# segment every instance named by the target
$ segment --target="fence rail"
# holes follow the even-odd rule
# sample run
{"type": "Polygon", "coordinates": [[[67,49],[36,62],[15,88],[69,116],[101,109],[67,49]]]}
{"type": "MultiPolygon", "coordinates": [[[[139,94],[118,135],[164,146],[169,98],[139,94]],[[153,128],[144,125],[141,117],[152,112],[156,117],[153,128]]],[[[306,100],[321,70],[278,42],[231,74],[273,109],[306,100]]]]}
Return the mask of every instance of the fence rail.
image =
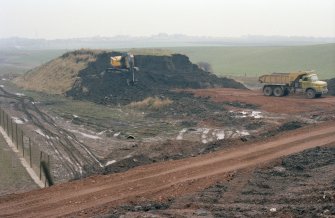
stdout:
{"type": "Polygon", "coordinates": [[[31,140],[31,138],[24,134],[22,127],[21,129],[22,124],[19,124],[9,115],[0,107],[0,124],[3,129],[13,143],[16,147],[22,157],[26,160],[30,167],[36,174],[46,187],[51,185],[46,176],[46,172],[44,172],[42,165],[43,162],[46,163],[48,172],[51,172],[50,163],[51,163],[49,154],[42,151],[38,145],[31,140]]]}

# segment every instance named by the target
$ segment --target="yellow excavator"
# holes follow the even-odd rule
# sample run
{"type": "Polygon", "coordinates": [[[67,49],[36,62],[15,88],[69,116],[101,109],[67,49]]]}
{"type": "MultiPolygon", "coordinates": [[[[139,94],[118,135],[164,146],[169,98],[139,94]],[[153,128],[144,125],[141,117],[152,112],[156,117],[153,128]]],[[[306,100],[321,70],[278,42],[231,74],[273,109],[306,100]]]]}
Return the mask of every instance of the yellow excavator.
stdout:
{"type": "MultiPolygon", "coordinates": [[[[135,71],[139,71],[139,67],[135,67],[134,55],[130,53],[123,53],[122,55],[118,56],[112,56],[111,59],[111,63],[110,61],[111,67],[109,68],[107,68],[107,72],[130,72],[132,76],[132,81],[130,81],[131,84],[135,84],[136,80],[135,79],[135,71]]],[[[126,82],[129,84],[129,81],[126,82]]]]}

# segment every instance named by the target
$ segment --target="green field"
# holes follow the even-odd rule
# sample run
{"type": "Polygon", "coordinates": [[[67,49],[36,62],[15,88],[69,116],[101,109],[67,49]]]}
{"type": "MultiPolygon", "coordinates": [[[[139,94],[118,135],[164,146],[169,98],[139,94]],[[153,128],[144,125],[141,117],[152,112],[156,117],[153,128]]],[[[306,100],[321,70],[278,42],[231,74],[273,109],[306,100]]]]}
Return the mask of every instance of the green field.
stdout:
{"type": "MultiPolygon", "coordinates": [[[[172,53],[180,53],[185,54],[190,57],[191,61],[195,63],[202,61],[210,63],[214,71],[217,75],[234,77],[239,76],[255,77],[265,73],[278,72],[286,72],[298,70],[314,70],[318,72],[321,79],[335,78],[335,43],[331,44],[298,46],[243,46],[235,47],[231,46],[191,47],[180,47],[140,49],[129,49],[136,54],[165,55],[172,53]]],[[[46,62],[66,52],[66,50],[40,50],[28,51],[16,50],[14,51],[0,51],[0,74],[12,72],[17,73],[21,73],[46,62]]]]}
{"type": "Polygon", "coordinates": [[[10,73],[23,73],[39,65],[43,64],[52,59],[66,52],[66,50],[3,50],[1,51],[0,52],[0,76],[1,74],[10,73]]]}
{"type": "Polygon", "coordinates": [[[325,44],[321,45],[301,46],[284,46],[270,47],[264,46],[250,47],[246,46],[234,47],[196,47],[168,48],[178,53],[183,53],[190,57],[191,61],[195,63],[202,61],[210,63],[214,71],[218,75],[227,76],[245,76],[252,77],[271,72],[287,72],[297,70],[314,70],[318,72],[320,78],[326,79],[335,77],[335,44],[325,44]]]}

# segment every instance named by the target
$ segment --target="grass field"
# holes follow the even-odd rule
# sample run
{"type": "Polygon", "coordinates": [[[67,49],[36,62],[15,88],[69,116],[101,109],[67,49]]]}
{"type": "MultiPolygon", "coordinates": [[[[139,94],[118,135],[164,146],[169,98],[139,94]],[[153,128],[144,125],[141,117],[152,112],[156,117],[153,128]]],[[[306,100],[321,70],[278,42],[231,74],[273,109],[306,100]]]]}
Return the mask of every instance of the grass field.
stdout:
{"type": "MultiPolygon", "coordinates": [[[[324,44],[322,45],[294,46],[278,46],[274,47],[262,46],[250,46],[230,47],[226,46],[198,47],[180,47],[140,49],[129,49],[136,54],[165,55],[172,53],[180,53],[185,54],[190,57],[191,61],[195,63],[202,61],[210,63],[215,73],[221,76],[239,76],[256,77],[264,73],[279,72],[287,72],[297,70],[314,70],[318,72],[321,79],[335,78],[335,44],[324,44]]],[[[17,50],[15,51],[0,51],[0,74],[12,72],[17,73],[21,73],[57,57],[66,52],[66,50],[48,50],[26,51],[17,50]]]]}
{"type": "Polygon", "coordinates": [[[0,75],[6,73],[11,73],[9,72],[18,73],[23,73],[30,69],[31,69],[39,65],[43,64],[52,59],[66,52],[66,50],[3,50],[1,51],[0,52],[0,75]]]}
{"type": "Polygon", "coordinates": [[[210,63],[214,71],[218,75],[245,76],[252,77],[271,72],[287,72],[297,70],[314,70],[318,72],[320,78],[326,79],[335,77],[335,44],[326,44],[322,45],[298,46],[259,47],[195,47],[173,48],[168,48],[171,50],[188,55],[192,62],[196,63],[200,61],[204,61],[210,63]]]}

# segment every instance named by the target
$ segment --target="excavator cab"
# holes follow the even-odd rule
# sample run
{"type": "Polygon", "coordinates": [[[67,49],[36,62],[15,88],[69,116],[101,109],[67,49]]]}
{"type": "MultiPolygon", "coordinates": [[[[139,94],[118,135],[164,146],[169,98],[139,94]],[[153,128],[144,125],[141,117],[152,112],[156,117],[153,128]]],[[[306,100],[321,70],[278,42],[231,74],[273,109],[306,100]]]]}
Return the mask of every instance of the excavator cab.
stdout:
{"type": "Polygon", "coordinates": [[[135,71],[139,71],[139,67],[135,67],[134,55],[130,53],[124,53],[120,56],[113,56],[112,55],[110,65],[111,63],[111,67],[106,70],[108,72],[123,72],[127,73],[127,72],[131,73],[132,79],[127,81],[128,86],[130,84],[134,85],[136,81],[135,78],[135,71]]]}
{"type": "Polygon", "coordinates": [[[112,68],[122,70],[128,70],[134,67],[134,55],[130,53],[124,53],[120,56],[112,56],[111,59],[111,64],[112,68]]]}

